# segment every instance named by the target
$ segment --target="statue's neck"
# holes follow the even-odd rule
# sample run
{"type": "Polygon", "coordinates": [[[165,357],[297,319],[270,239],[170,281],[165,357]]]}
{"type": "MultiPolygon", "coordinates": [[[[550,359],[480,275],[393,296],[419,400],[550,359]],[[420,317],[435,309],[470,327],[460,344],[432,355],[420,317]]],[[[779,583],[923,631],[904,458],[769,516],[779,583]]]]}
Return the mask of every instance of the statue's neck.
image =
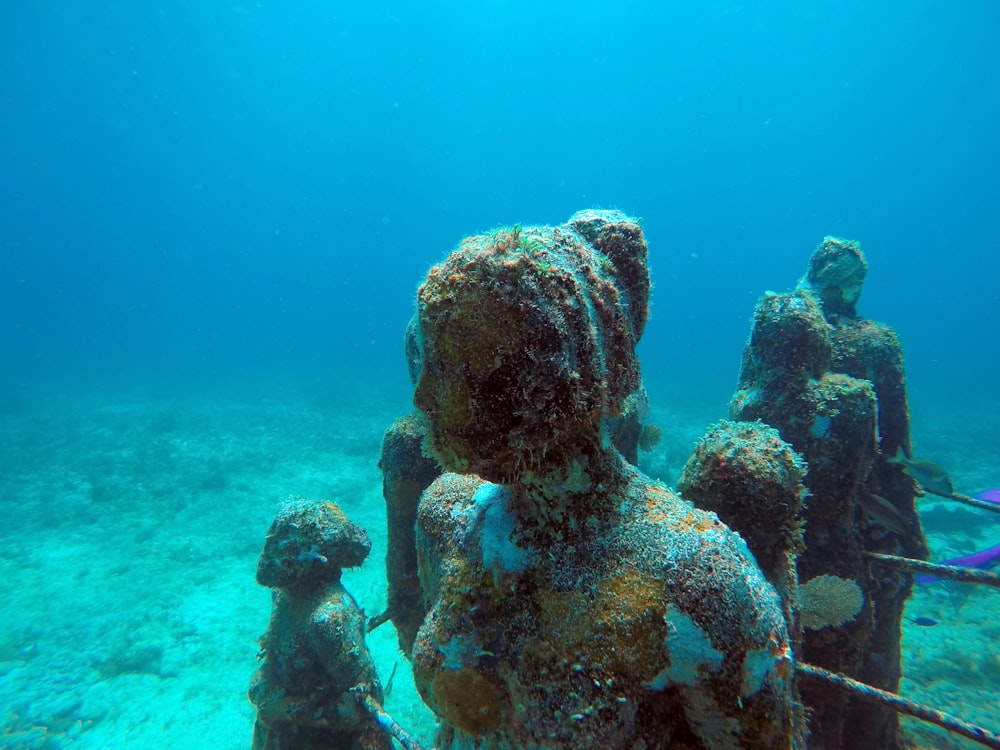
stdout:
{"type": "Polygon", "coordinates": [[[510,488],[515,513],[523,527],[541,529],[546,528],[575,536],[605,528],[619,512],[623,486],[628,482],[634,470],[613,447],[597,444],[575,452],[563,465],[545,472],[532,472],[525,475],[518,484],[510,488]]]}

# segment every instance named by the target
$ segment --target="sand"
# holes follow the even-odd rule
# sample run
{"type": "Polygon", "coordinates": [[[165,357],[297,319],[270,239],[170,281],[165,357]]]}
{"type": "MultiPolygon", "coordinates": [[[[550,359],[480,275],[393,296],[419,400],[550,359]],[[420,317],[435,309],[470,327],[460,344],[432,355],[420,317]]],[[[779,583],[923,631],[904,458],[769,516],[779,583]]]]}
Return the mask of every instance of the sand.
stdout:
{"type": "MultiPolygon", "coordinates": [[[[383,429],[408,407],[404,399],[369,397],[321,400],[292,391],[275,396],[159,396],[147,393],[64,394],[7,405],[0,421],[0,612],[0,701],[4,707],[0,748],[89,749],[133,748],[238,750],[249,747],[254,712],[245,695],[270,609],[269,592],[254,583],[255,561],[276,508],[290,497],[331,498],[368,531],[374,548],[364,567],[345,573],[345,585],[369,615],[382,611],[385,601],[385,520],[377,458],[383,429]]],[[[910,616],[936,619],[936,627],[906,623],[903,694],[976,722],[998,725],[995,687],[1000,681],[1000,590],[937,584],[918,587],[907,608],[910,616]]],[[[991,460],[998,454],[986,424],[977,439],[952,411],[924,421],[916,441],[927,456],[949,467],[957,487],[972,492],[1000,483],[991,460]]],[[[1000,542],[1000,517],[938,501],[920,501],[935,560],[965,554],[1000,542]]],[[[435,722],[418,697],[390,624],[368,636],[384,685],[395,669],[386,709],[429,749],[435,722]]],[[[679,415],[656,410],[653,418],[665,427],[665,442],[643,457],[644,469],[672,483],[702,427],[720,415],[679,415]]],[[[914,737],[927,747],[977,747],[908,722],[914,737]]]]}

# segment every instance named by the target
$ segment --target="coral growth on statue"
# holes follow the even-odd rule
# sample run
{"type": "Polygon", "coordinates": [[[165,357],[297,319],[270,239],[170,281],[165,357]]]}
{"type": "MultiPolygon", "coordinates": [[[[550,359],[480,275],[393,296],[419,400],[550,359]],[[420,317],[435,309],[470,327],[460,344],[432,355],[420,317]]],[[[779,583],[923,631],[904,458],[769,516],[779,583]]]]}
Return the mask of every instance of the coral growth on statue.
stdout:
{"type": "Polygon", "coordinates": [[[334,747],[346,750],[390,750],[392,743],[373,718],[359,707],[359,689],[380,701],[383,693],[364,639],[366,630],[363,612],[340,582],[342,569],[361,565],[372,547],[364,530],[352,523],[335,503],[324,501],[294,501],[282,510],[271,525],[258,564],[257,579],[260,584],[274,589],[272,614],[268,630],[261,640],[260,667],[253,680],[248,694],[257,711],[252,748],[256,750],[326,750],[334,747]]]}
{"type": "MultiPolygon", "coordinates": [[[[615,447],[610,436],[630,396],[641,391],[635,346],[646,322],[650,290],[645,239],[637,222],[617,211],[585,211],[559,227],[514,227],[468,238],[427,276],[419,291],[416,321],[407,340],[416,382],[415,404],[425,416],[426,450],[446,470],[424,490],[417,509],[416,554],[426,613],[410,654],[422,698],[442,720],[440,747],[634,747],[743,748],[788,747],[792,741],[792,656],[782,601],[741,539],[712,513],[700,510],[630,466],[615,447]]],[[[641,431],[629,429],[633,445],[641,431]]]]}
{"type": "MultiPolygon", "coordinates": [[[[881,552],[925,558],[928,550],[915,509],[913,482],[887,460],[899,450],[910,451],[909,420],[901,345],[890,327],[858,317],[855,310],[868,265],[856,242],[827,237],[811,256],[807,273],[792,293],[767,293],[757,305],[736,391],[729,408],[734,419],[763,421],[777,429],[809,465],[805,483],[810,493],[803,512],[804,548],[798,558],[803,632],[801,659],[892,692],[900,680],[900,629],[903,607],[912,587],[912,575],[873,568],[866,552],[881,552]]],[[[810,746],[826,748],[873,747],[900,748],[898,719],[894,710],[850,699],[848,693],[808,680],[802,684],[802,696],[810,711],[810,746]]]]}

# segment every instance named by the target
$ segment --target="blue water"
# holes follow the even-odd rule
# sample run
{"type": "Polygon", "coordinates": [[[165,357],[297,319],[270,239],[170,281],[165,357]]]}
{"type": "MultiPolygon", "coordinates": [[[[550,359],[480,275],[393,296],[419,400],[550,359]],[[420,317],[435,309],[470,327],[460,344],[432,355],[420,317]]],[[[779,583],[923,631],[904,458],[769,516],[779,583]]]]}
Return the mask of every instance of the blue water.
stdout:
{"type": "Polygon", "coordinates": [[[662,395],[693,389],[723,400],[732,388],[753,302],[765,289],[791,286],[826,233],[860,240],[872,266],[860,311],[897,327],[906,347],[912,384],[944,396],[990,393],[994,381],[1000,222],[1000,57],[994,45],[1000,10],[995,3],[869,3],[433,2],[429,3],[181,2],[20,3],[4,9],[0,33],[0,258],[3,377],[8,393],[47,379],[162,380],[353,373],[404,380],[399,340],[425,269],[467,234],[503,223],[558,223],[583,206],[616,207],[642,217],[651,248],[655,316],[643,344],[645,373],[662,395]]]}
{"type": "MultiPolygon", "coordinates": [[[[409,407],[402,338],[419,281],[463,236],[501,224],[559,224],[580,208],[614,207],[643,218],[654,282],[652,317],[641,346],[644,376],[656,409],[681,410],[696,405],[707,421],[726,412],[755,300],[766,290],[791,288],[825,234],[860,240],[871,267],[858,312],[896,327],[905,348],[917,444],[973,491],[1000,484],[997,398],[1000,205],[1000,6],[991,1],[886,3],[846,0],[681,3],[513,0],[343,3],[315,1],[38,2],[7,3],[0,13],[0,413],[13,420],[45,403],[76,426],[93,423],[84,399],[204,399],[206,394],[305,394],[326,409],[359,392],[388,405],[371,422],[357,465],[371,469],[380,426],[409,407]]],[[[23,424],[5,426],[36,446],[4,453],[8,479],[47,441],[23,424]]],[[[999,542],[997,527],[985,524],[967,540],[973,548],[999,542]]],[[[250,566],[272,505],[265,506],[247,544],[250,566]]],[[[189,435],[206,422],[192,416],[189,435]]]]}

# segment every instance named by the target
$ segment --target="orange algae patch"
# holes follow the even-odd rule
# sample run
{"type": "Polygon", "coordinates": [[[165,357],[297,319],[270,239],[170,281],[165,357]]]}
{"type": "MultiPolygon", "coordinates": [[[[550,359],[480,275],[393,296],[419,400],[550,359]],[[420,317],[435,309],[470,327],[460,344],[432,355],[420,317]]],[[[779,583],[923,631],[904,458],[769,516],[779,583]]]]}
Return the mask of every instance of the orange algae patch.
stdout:
{"type": "Polygon", "coordinates": [[[672,518],[675,514],[670,512],[670,506],[673,501],[673,496],[663,488],[655,485],[651,485],[646,490],[646,500],[647,516],[652,523],[657,524],[669,524],[672,518]]]}
{"type": "Polygon", "coordinates": [[[686,504],[678,503],[675,497],[663,488],[654,485],[647,488],[646,495],[647,516],[653,524],[665,524],[672,530],[684,533],[690,532],[703,533],[712,529],[717,525],[714,517],[705,513],[691,510],[686,504]]]}
{"type": "Polygon", "coordinates": [[[713,517],[705,513],[689,512],[676,521],[673,528],[683,533],[693,532],[700,533],[704,533],[712,529],[716,526],[716,522],[713,517]]]}
{"type": "Polygon", "coordinates": [[[539,602],[542,612],[541,630],[549,634],[549,643],[556,653],[568,662],[574,663],[586,658],[634,681],[648,681],[658,673],[668,659],[665,644],[666,633],[663,582],[652,576],[635,571],[627,571],[601,581],[596,596],[592,598],[580,592],[553,593],[539,602]]]}
{"type": "Polygon", "coordinates": [[[507,701],[500,688],[474,670],[465,668],[457,670],[449,669],[443,670],[432,681],[431,690],[441,716],[449,723],[463,731],[473,735],[481,735],[498,727],[507,701]]]}
{"type": "Polygon", "coordinates": [[[331,515],[333,517],[332,522],[336,524],[347,524],[349,521],[345,513],[335,503],[328,501],[322,501],[321,504],[331,515]]]}

